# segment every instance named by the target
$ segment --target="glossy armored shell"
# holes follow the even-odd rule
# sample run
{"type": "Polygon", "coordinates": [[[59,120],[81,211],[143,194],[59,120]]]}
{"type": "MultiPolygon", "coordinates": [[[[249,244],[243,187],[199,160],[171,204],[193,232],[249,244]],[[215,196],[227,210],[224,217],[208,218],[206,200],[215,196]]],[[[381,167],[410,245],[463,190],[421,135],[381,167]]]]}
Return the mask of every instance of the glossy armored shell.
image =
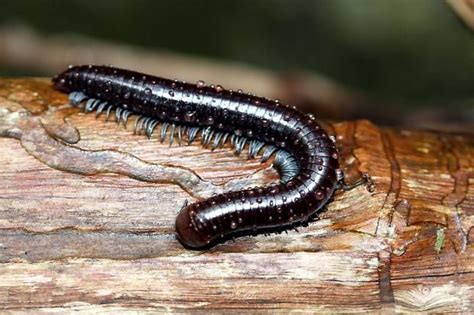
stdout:
{"type": "MultiPolygon", "coordinates": [[[[281,167],[292,167],[296,170],[280,184],[226,193],[185,206],[179,213],[176,220],[176,230],[179,240],[188,247],[197,248],[208,246],[235,233],[252,233],[269,229],[286,227],[306,220],[326,204],[334,192],[338,179],[338,154],[335,145],[326,132],[313,118],[277,101],[223,89],[219,86],[213,87],[206,86],[202,83],[192,84],[170,80],[106,66],[79,66],[70,68],[53,79],[56,88],[62,91],[79,95],[79,101],[87,98],[93,100],[88,106],[92,107],[100,101],[104,104],[112,104],[117,111],[130,112],[161,121],[190,127],[195,126],[221,134],[230,134],[241,139],[255,139],[285,150],[290,153],[281,167]]],[[[245,141],[241,140],[241,146],[245,145],[245,141]]]]}

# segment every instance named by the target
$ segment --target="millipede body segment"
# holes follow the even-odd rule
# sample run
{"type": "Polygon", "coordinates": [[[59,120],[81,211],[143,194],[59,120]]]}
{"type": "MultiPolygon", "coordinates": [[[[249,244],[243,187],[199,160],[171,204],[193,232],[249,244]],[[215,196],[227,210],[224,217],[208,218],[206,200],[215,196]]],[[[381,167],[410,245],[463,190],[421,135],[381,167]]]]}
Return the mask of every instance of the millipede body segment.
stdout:
{"type": "Polygon", "coordinates": [[[85,112],[96,111],[96,116],[106,112],[108,117],[113,109],[117,123],[126,123],[130,114],[141,115],[136,121],[135,129],[143,130],[150,138],[157,126],[161,124],[160,137],[162,141],[168,136],[171,144],[174,140],[180,144],[185,138],[189,144],[202,132],[202,143],[214,149],[229,140],[238,154],[248,145],[250,157],[255,157],[263,151],[262,160],[267,160],[272,154],[276,154],[274,164],[282,177],[280,183],[267,186],[222,194],[184,206],[180,211],[176,220],[177,237],[186,246],[192,248],[206,247],[235,234],[247,234],[289,227],[305,221],[319,210],[328,202],[342,177],[338,162],[338,154],[334,140],[312,117],[278,101],[224,89],[220,86],[207,86],[201,81],[195,84],[161,78],[107,66],[85,66],[72,67],[55,77],[53,81],[56,88],[70,94],[71,105],[77,105],[85,100],[85,112]]]}

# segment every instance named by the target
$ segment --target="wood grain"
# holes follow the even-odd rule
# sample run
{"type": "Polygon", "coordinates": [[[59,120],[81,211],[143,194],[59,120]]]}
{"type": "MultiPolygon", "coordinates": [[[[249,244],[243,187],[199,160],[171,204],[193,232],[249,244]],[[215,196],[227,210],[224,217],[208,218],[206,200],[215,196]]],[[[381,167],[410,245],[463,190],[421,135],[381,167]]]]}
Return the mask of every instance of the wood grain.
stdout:
{"type": "Polygon", "coordinates": [[[343,166],[349,182],[354,182],[364,173],[369,174],[373,182],[372,189],[361,186],[349,191],[339,191],[318,220],[296,231],[268,236],[241,237],[206,251],[187,251],[175,240],[174,219],[184,201],[207,197],[215,193],[269,183],[278,179],[269,162],[264,164],[233,154],[228,147],[211,152],[197,144],[180,147],[135,134],[128,128],[90,114],[85,115],[67,105],[67,96],[54,91],[47,79],[1,79],[0,85],[0,309],[7,310],[54,312],[182,312],[235,311],[252,313],[256,311],[349,312],[429,311],[463,313],[472,312],[474,303],[474,140],[472,136],[410,130],[380,128],[366,120],[326,124],[337,137],[343,166]]]}

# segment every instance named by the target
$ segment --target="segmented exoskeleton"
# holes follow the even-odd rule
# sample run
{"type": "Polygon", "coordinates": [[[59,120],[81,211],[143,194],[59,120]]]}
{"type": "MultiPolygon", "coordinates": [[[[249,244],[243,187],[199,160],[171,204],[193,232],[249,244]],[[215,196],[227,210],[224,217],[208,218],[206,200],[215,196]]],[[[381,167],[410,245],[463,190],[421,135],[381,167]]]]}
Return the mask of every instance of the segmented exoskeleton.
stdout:
{"type": "Polygon", "coordinates": [[[255,157],[263,151],[261,157],[262,161],[268,160],[272,154],[276,154],[274,163],[281,175],[281,183],[222,194],[184,206],[176,218],[176,230],[179,240],[185,245],[192,248],[204,247],[235,233],[259,232],[274,228],[288,227],[307,220],[328,202],[343,174],[339,169],[338,156],[334,138],[329,136],[314,118],[278,101],[224,89],[220,86],[207,86],[201,81],[195,84],[166,79],[106,66],[85,66],[72,67],[52,79],[56,88],[70,94],[71,105],[77,105],[85,100],[85,112],[96,111],[96,115],[104,113],[109,117],[113,110],[117,122],[126,124],[130,114],[140,115],[135,124],[135,130],[142,130],[150,138],[158,125],[162,126],[159,135],[162,142],[169,136],[170,146],[174,141],[192,143],[201,132],[202,143],[214,149],[230,141],[239,154],[248,143],[249,157],[255,157]]]}

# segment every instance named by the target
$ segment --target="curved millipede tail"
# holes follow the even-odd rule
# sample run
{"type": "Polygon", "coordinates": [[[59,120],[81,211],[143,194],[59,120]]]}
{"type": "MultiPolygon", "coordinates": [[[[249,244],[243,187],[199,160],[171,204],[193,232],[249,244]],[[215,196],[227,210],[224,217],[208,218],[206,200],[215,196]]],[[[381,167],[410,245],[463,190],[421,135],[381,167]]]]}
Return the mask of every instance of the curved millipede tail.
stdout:
{"type": "Polygon", "coordinates": [[[220,86],[207,86],[201,81],[195,84],[161,78],[107,66],[85,66],[71,67],[53,79],[56,89],[70,94],[70,102],[74,107],[85,101],[85,112],[96,112],[125,125],[132,114],[139,115],[135,125],[135,133],[143,133],[150,138],[157,129],[161,141],[169,140],[170,144],[190,144],[201,134],[202,144],[213,150],[230,141],[238,155],[248,146],[249,158],[261,157],[263,162],[275,154],[274,164],[281,176],[280,183],[264,187],[226,193],[184,206],[176,218],[176,230],[178,238],[186,247],[195,248],[207,247],[237,234],[249,234],[271,230],[280,230],[306,221],[329,201],[343,173],[339,170],[338,155],[334,140],[312,117],[278,101],[224,89],[220,86]]]}

